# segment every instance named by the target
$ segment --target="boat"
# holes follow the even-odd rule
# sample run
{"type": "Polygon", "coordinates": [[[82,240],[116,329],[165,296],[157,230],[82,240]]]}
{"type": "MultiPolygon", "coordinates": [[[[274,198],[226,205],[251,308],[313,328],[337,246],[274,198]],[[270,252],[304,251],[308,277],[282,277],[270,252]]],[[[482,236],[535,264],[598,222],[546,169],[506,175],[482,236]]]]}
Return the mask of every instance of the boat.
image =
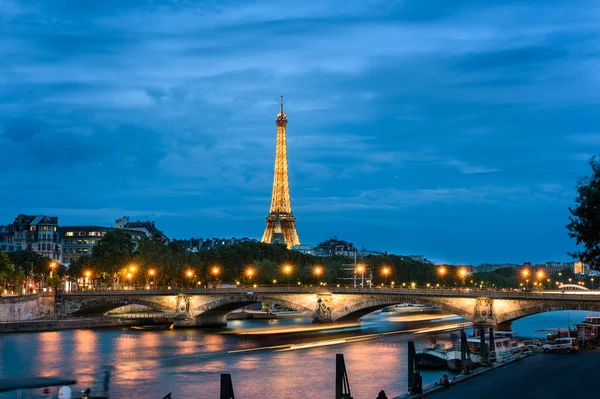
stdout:
{"type": "MultiPolygon", "coordinates": [[[[493,352],[490,357],[493,361],[498,362],[505,361],[508,357],[512,356],[511,353],[514,349],[514,332],[510,336],[500,334],[502,335],[497,336],[494,333],[494,345],[493,352]]],[[[481,341],[480,337],[472,337],[467,339],[470,355],[470,359],[475,367],[482,365],[481,352],[481,341]]],[[[451,370],[461,370],[461,355],[460,342],[458,342],[452,349],[446,353],[447,359],[447,367],[451,370]]],[[[490,346],[489,337],[484,337],[485,351],[489,356],[490,352],[490,346]]]]}
{"type": "Polygon", "coordinates": [[[419,368],[422,369],[446,369],[448,362],[448,358],[446,353],[440,345],[436,345],[435,347],[423,349],[422,351],[416,353],[415,359],[419,368]]]}
{"type": "Polygon", "coordinates": [[[600,315],[590,314],[586,316],[585,320],[580,323],[575,324],[575,331],[577,331],[578,336],[578,340],[581,341],[582,345],[587,345],[592,346],[597,344],[600,340],[600,315]]]}

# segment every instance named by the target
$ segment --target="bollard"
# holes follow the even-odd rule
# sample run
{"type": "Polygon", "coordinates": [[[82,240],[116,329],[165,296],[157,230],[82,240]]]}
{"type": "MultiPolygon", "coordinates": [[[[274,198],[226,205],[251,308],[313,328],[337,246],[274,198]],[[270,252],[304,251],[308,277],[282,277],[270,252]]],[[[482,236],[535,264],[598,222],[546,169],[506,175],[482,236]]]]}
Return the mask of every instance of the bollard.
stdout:
{"type": "Polygon", "coordinates": [[[479,330],[480,342],[480,364],[482,365],[486,365],[487,363],[486,351],[485,340],[485,335],[484,328],[480,326],[479,330]]]}
{"type": "Polygon", "coordinates": [[[493,360],[491,356],[493,351],[497,358],[497,355],[495,345],[494,335],[494,331],[492,327],[490,327],[489,330],[489,356],[488,360],[490,364],[490,366],[493,361],[493,360]]]}
{"type": "Polygon", "coordinates": [[[408,341],[408,389],[409,393],[416,394],[422,394],[422,377],[419,370],[418,365],[416,361],[416,352],[415,348],[414,341],[408,341]]]}
{"type": "Polygon", "coordinates": [[[471,370],[471,363],[470,352],[466,335],[465,331],[461,329],[461,370],[463,374],[470,374],[471,370]]]}
{"type": "Polygon", "coordinates": [[[336,388],[335,399],[352,399],[349,383],[348,377],[345,365],[343,354],[336,354],[336,388]]]}
{"type": "Polygon", "coordinates": [[[235,399],[232,382],[231,375],[232,374],[221,374],[220,395],[220,399],[235,399]]]}

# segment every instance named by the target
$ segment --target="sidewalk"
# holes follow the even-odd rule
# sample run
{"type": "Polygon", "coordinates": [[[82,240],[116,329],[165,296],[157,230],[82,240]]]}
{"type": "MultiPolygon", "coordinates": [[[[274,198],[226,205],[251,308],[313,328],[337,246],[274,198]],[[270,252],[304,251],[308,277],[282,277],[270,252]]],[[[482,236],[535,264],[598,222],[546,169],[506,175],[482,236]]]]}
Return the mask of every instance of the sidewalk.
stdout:
{"type": "Polygon", "coordinates": [[[453,398],[486,399],[498,399],[515,398],[540,399],[577,397],[594,398],[600,395],[597,384],[598,366],[600,362],[600,350],[588,350],[575,354],[540,354],[520,360],[501,368],[489,372],[463,382],[447,390],[438,391],[429,395],[435,399],[453,398]]]}

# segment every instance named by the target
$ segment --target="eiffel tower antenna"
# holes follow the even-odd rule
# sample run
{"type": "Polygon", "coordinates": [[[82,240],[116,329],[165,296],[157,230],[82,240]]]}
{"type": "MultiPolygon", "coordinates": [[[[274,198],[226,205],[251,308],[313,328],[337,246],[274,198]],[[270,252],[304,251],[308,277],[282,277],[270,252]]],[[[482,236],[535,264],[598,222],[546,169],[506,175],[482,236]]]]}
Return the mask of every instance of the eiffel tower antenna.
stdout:
{"type": "Polygon", "coordinates": [[[283,240],[288,248],[300,244],[295,225],[295,218],[292,213],[289,184],[288,172],[287,149],[287,134],[286,129],[288,121],[287,116],[283,111],[283,96],[280,97],[280,111],[276,118],[277,131],[273,186],[271,203],[269,216],[266,219],[266,227],[261,241],[264,243],[281,243],[283,235],[283,240]]]}

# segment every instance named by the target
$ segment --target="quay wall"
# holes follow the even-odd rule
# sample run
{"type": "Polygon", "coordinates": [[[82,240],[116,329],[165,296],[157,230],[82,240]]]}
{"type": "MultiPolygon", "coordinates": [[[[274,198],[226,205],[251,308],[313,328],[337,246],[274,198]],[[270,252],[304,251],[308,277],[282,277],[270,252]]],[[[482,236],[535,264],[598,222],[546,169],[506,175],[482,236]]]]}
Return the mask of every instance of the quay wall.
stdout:
{"type": "Polygon", "coordinates": [[[0,297],[0,323],[9,322],[31,320],[52,317],[54,313],[55,298],[53,293],[41,293],[32,295],[0,297]]]}

